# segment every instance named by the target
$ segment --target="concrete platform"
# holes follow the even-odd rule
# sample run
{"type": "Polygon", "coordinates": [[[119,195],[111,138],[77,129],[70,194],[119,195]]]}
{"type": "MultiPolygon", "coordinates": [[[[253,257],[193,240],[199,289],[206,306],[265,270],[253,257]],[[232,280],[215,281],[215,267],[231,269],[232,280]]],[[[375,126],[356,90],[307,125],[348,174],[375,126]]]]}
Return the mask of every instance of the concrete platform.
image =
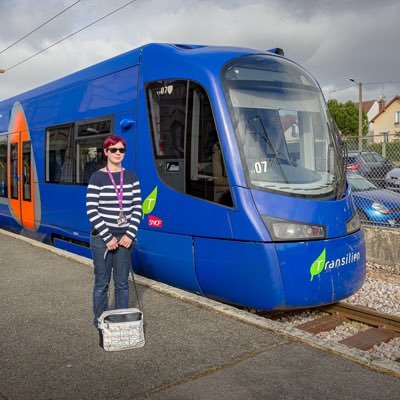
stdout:
{"type": "Polygon", "coordinates": [[[275,333],[249,319],[241,311],[235,316],[221,313],[227,306],[191,295],[169,288],[170,294],[162,293],[162,285],[139,279],[147,285],[138,285],[146,323],[146,346],[140,349],[108,354],[99,347],[97,334],[91,323],[91,295],[93,272],[87,259],[65,254],[47,246],[0,231],[0,301],[1,307],[0,330],[0,399],[175,399],[322,399],[397,399],[400,392],[400,378],[375,371],[339,356],[328,353],[275,333]]]}

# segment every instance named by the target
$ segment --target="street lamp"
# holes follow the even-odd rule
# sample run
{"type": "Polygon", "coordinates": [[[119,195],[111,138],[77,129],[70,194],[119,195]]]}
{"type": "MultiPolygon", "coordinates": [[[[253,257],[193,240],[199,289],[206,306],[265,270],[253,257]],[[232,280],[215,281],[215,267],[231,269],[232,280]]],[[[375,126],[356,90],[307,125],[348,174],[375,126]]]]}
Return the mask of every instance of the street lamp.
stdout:
{"type": "Polygon", "coordinates": [[[357,82],[353,79],[351,79],[349,80],[359,85],[359,116],[358,129],[359,143],[358,147],[360,152],[361,152],[363,147],[362,142],[362,82],[357,82]]]}

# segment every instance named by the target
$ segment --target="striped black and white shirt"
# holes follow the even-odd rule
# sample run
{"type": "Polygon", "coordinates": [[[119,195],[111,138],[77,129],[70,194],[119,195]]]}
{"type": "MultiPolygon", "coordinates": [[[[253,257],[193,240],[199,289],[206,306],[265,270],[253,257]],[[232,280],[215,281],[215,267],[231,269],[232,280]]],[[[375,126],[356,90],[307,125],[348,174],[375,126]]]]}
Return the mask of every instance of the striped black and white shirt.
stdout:
{"type": "MultiPolygon", "coordinates": [[[[118,198],[113,185],[107,172],[102,170],[93,173],[88,184],[86,200],[86,210],[92,229],[95,229],[106,243],[110,242],[114,236],[121,237],[126,234],[133,240],[135,240],[142,213],[141,193],[139,180],[135,174],[124,169],[123,196],[123,212],[127,222],[118,226],[118,220],[120,209],[118,198]]],[[[120,190],[120,171],[112,174],[118,190],[120,190]]]]}

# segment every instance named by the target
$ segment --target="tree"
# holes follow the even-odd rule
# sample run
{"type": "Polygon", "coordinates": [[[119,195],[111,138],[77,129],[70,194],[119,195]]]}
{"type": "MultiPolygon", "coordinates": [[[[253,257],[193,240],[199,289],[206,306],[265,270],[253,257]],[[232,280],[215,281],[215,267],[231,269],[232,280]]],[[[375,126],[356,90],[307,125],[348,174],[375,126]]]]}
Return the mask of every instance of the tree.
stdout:
{"type": "MultiPolygon", "coordinates": [[[[358,136],[358,114],[359,112],[358,107],[354,102],[348,101],[345,103],[341,103],[334,99],[332,99],[327,102],[329,112],[336,123],[343,136],[358,136]]],[[[363,109],[362,114],[362,132],[364,136],[367,135],[369,128],[368,118],[366,114],[363,109]]]]}

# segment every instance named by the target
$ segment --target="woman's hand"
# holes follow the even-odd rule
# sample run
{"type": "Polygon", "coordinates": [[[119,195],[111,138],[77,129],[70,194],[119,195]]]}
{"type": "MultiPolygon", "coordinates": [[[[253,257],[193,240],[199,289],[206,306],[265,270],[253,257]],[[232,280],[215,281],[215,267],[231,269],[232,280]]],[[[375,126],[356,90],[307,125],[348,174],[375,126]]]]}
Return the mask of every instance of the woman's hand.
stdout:
{"type": "Polygon", "coordinates": [[[111,241],[107,243],[106,244],[107,249],[110,250],[114,250],[118,248],[118,242],[116,238],[114,236],[111,241]]]}
{"type": "Polygon", "coordinates": [[[118,243],[120,245],[126,248],[128,248],[130,247],[132,243],[132,239],[131,239],[126,235],[124,235],[120,240],[118,243]]]}

